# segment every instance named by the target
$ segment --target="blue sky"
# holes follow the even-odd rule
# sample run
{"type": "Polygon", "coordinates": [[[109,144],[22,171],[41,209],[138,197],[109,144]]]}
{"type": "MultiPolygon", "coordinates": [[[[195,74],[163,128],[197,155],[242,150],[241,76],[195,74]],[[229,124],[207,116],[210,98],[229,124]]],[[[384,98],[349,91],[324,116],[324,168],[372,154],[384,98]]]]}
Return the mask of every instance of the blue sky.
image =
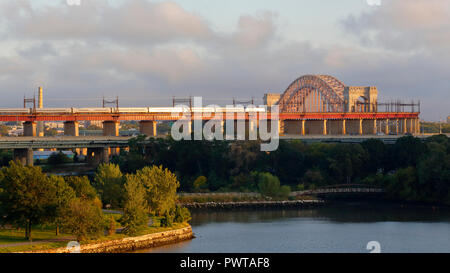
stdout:
{"type": "Polygon", "coordinates": [[[265,92],[283,92],[293,79],[305,74],[333,74],[347,85],[374,85],[378,87],[380,100],[403,99],[421,100],[424,120],[438,120],[449,115],[450,85],[450,1],[436,0],[382,0],[380,7],[366,4],[376,0],[222,0],[184,0],[172,1],[120,0],[81,0],[81,6],[68,6],[65,0],[0,0],[0,92],[3,98],[0,107],[18,107],[23,94],[32,95],[40,84],[44,87],[47,106],[97,106],[103,95],[111,97],[118,95],[125,106],[170,105],[172,96],[201,95],[207,103],[227,104],[235,97],[262,99],[265,92]]]}

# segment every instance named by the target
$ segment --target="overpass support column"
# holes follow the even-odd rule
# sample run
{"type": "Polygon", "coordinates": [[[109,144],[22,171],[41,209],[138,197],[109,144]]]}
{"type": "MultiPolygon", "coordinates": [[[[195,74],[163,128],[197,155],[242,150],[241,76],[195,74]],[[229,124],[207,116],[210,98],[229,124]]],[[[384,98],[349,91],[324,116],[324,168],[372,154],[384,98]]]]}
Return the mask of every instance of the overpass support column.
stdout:
{"type": "Polygon", "coordinates": [[[403,121],[402,124],[402,133],[405,134],[408,132],[407,129],[407,119],[405,118],[401,121],[403,121]]]}
{"type": "Polygon", "coordinates": [[[389,119],[386,119],[385,122],[385,124],[384,132],[387,136],[389,133],[389,119]]]}
{"type": "Polygon", "coordinates": [[[372,132],[375,136],[377,133],[377,119],[374,119],[373,122],[373,130],[372,132]]]}
{"type": "Polygon", "coordinates": [[[419,118],[416,118],[416,124],[415,128],[416,130],[416,134],[420,134],[420,122],[419,118]]]}
{"type": "Polygon", "coordinates": [[[23,123],[23,136],[29,136],[36,137],[36,123],[34,122],[30,122],[28,121],[23,123]]]}
{"type": "Polygon", "coordinates": [[[395,122],[395,128],[397,136],[399,133],[399,121],[397,118],[395,122]]]}
{"type": "Polygon", "coordinates": [[[100,164],[101,163],[109,163],[109,147],[104,147],[100,148],[88,148],[87,151],[87,161],[89,165],[95,166],[100,164]]]}
{"type": "Polygon", "coordinates": [[[21,165],[28,166],[33,166],[34,162],[33,157],[33,149],[29,148],[25,148],[27,149],[14,149],[13,153],[13,157],[14,161],[18,161],[23,164],[21,165]]]}
{"type": "Polygon", "coordinates": [[[346,121],[344,118],[342,121],[342,134],[345,135],[346,135],[346,121]]]}
{"type": "Polygon", "coordinates": [[[409,124],[410,122],[409,127],[409,133],[414,134],[415,134],[415,119],[409,119],[409,124]]]}
{"type": "Polygon", "coordinates": [[[79,136],[79,122],[75,121],[67,121],[65,122],[64,123],[64,135],[67,136],[79,136]]]}
{"type": "Polygon", "coordinates": [[[109,149],[108,147],[104,147],[103,149],[102,147],[101,154],[102,152],[101,157],[101,162],[104,163],[108,164],[109,162],[109,149]]]}
{"type": "Polygon", "coordinates": [[[305,133],[305,124],[306,120],[302,119],[304,120],[301,120],[301,135],[303,135],[304,137],[305,133]]]}
{"type": "Polygon", "coordinates": [[[323,121],[323,135],[327,135],[327,121],[325,118],[323,121]]]}
{"type": "Polygon", "coordinates": [[[156,121],[152,121],[147,120],[143,121],[140,121],[139,126],[141,135],[142,134],[143,134],[147,136],[156,136],[157,134],[157,123],[156,121]]]}
{"type": "Polygon", "coordinates": [[[359,119],[359,135],[363,135],[363,119],[359,119]]]}
{"type": "Polygon", "coordinates": [[[103,124],[103,136],[119,136],[119,126],[120,122],[118,121],[104,121],[103,124]]]}

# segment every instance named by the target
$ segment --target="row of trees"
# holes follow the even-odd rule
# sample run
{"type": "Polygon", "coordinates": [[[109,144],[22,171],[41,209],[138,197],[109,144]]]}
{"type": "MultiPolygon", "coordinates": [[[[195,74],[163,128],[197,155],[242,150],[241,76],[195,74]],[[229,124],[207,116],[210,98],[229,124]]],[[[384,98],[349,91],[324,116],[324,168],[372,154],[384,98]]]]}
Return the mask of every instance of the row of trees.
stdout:
{"type": "Polygon", "coordinates": [[[281,183],[293,189],[300,189],[338,184],[355,183],[374,183],[388,188],[394,197],[410,199],[443,202],[450,202],[449,184],[450,178],[450,140],[444,135],[429,137],[425,142],[411,136],[401,137],[394,145],[387,145],[377,139],[371,139],[359,144],[327,144],[323,143],[307,144],[297,140],[291,141],[280,141],[279,147],[276,151],[268,153],[260,151],[260,142],[256,141],[229,142],[223,141],[175,141],[171,138],[161,139],[153,139],[146,143],[139,137],[130,141],[130,151],[112,159],[126,172],[132,173],[146,165],[163,165],[176,174],[180,181],[180,190],[185,191],[255,191],[259,190],[259,178],[251,172],[268,173],[278,178],[281,183]],[[398,177],[405,172],[410,174],[410,184],[403,186],[411,190],[411,194],[399,193],[399,188],[391,185],[397,185],[404,179],[398,177]]]}
{"type": "Polygon", "coordinates": [[[45,224],[55,226],[57,236],[61,227],[67,233],[75,234],[79,241],[102,235],[105,229],[115,232],[114,223],[102,213],[102,204],[108,204],[123,210],[123,215],[120,221],[124,228],[125,233],[134,234],[148,226],[149,216],[160,216],[162,225],[171,226],[173,222],[187,222],[190,218],[189,210],[176,206],[177,197],[176,193],[179,183],[175,175],[161,166],[146,167],[133,174],[123,175],[117,165],[110,164],[100,165],[95,175],[92,185],[88,177],[71,176],[67,177],[55,176],[47,176],[40,167],[23,166],[19,163],[11,161],[8,166],[0,169],[0,223],[13,225],[19,227],[25,227],[25,236],[28,240],[32,240],[32,226],[45,224]]]}

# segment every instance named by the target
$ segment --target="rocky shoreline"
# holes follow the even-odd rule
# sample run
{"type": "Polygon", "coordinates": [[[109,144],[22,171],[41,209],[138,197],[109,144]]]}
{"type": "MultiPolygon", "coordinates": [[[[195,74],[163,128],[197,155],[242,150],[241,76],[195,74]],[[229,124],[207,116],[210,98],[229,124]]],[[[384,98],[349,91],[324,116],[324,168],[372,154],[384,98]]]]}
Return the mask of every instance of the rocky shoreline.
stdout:
{"type": "MultiPolygon", "coordinates": [[[[80,249],[80,253],[109,253],[130,252],[135,250],[155,247],[186,241],[194,238],[194,235],[191,226],[189,226],[184,228],[149,234],[140,236],[118,239],[95,243],[81,244],[80,249]]],[[[64,246],[60,248],[26,252],[29,253],[69,253],[72,251],[64,246]]]]}
{"type": "Polygon", "coordinates": [[[231,202],[201,202],[185,203],[181,205],[189,209],[205,209],[222,210],[245,209],[251,209],[272,208],[276,209],[283,208],[303,208],[316,207],[324,205],[326,201],[320,200],[291,200],[287,201],[253,201],[231,202]]]}

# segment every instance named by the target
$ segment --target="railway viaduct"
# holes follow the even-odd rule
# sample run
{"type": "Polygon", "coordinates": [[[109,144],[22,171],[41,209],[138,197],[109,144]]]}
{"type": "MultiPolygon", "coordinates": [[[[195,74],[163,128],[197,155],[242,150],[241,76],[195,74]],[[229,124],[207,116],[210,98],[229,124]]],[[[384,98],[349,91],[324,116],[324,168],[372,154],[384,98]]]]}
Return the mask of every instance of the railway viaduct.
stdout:
{"type": "MultiPolygon", "coordinates": [[[[183,128],[192,133],[192,120],[200,119],[204,122],[219,117],[223,120],[234,120],[236,129],[238,120],[244,120],[246,130],[251,131],[259,127],[258,121],[263,114],[265,119],[271,122],[277,122],[278,131],[281,138],[326,138],[332,136],[341,137],[356,136],[369,138],[379,134],[388,135],[419,134],[420,130],[419,118],[420,108],[420,103],[402,103],[398,101],[381,104],[378,100],[378,89],[373,86],[347,86],[334,77],[326,75],[306,75],[298,78],[290,84],[283,93],[269,93],[264,96],[264,103],[267,107],[252,108],[254,112],[245,110],[241,113],[228,114],[223,108],[212,115],[207,108],[195,109],[188,107],[189,115],[192,119],[187,121],[183,128]],[[279,113],[273,114],[270,106],[278,105],[279,113]]],[[[116,108],[76,108],[62,108],[4,109],[0,109],[0,121],[23,121],[23,136],[33,138],[41,136],[37,131],[37,125],[46,121],[64,121],[64,135],[70,137],[79,137],[79,121],[103,121],[103,137],[119,137],[119,126],[121,121],[139,121],[140,133],[153,137],[157,136],[156,126],[158,121],[175,121],[183,118],[187,114],[174,107],[118,108],[118,102],[116,108]]],[[[97,147],[86,145],[88,161],[95,163],[108,161],[109,154],[117,152],[117,148],[125,145],[112,142],[97,147]]],[[[28,165],[33,165],[33,146],[14,148],[14,158],[28,165]]],[[[224,133],[224,122],[222,121],[215,130],[219,129],[224,133]]],[[[82,148],[78,144],[69,148],[82,148]]]]}

